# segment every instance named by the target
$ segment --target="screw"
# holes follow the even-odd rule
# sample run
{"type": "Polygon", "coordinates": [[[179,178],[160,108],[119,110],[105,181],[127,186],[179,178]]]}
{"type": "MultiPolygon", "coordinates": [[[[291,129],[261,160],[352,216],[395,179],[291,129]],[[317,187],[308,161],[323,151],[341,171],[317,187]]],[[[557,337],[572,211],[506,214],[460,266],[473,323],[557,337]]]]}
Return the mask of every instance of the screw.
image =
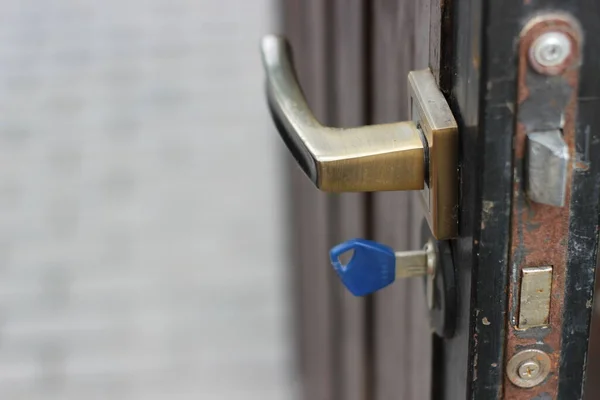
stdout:
{"type": "Polygon", "coordinates": [[[571,53],[571,41],[567,35],[561,32],[550,31],[541,35],[536,39],[531,47],[529,56],[531,62],[534,66],[538,66],[542,68],[550,68],[560,66],[568,58],[571,53]]]}
{"type": "Polygon", "coordinates": [[[539,375],[540,371],[540,366],[538,362],[534,360],[529,360],[520,364],[518,368],[518,374],[521,379],[528,380],[535,379],[539,375]]]}
{"type": "Polygon", "coordinates": [[[518,387],[527,388],[533,387],[543,382],[550,372],[552,367],[550,357],[544,352],[537,349],[527,349],[519,352],[512,356],[508,362],[506,369],[507,375],[511,382],[518,387]]]}

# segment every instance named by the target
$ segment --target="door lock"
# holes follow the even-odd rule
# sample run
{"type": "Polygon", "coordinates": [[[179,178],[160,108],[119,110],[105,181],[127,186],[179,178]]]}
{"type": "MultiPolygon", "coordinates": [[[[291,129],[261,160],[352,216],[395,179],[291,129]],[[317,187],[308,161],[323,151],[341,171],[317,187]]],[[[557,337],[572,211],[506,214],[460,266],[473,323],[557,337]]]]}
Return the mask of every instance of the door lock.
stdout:
{"type": "MultiPolygon", "coordinates": [[[[380,243],[363,239],[353,239],[333,247],[330,251],[330,260],[333,267],[345,287],[356,296],[362,296],[370,294],[382,289],[391,284],[397,279],[408,278],[422,278],[427,299],[431,327],[440,337],[451,337],[454,331],[456,308],[456,291],[455,274],[450,247],[448,241],[440,241],[429,239],[422,250],[394,252],[390,247],[380,243]],[[346,257],[348,261],[341,261],[346,257]]],[[[424,225],[423,230],[430,231],[424,225]]]]}
{"type": "Polygon", "coordinates": [[[432,241],[427,242],[423,250],[395,252],[389,247],[380,243],[363,239],[353,239],[338,245],[331,249],[330,254],[331,263],[343,283],[350,292],[356,296],[363,296],[380,290],[394,282],[396,278],[425,277],[433,278],[435,274],[436,255],[432,241]],[[351,253],[350,260],[345,263],[339,258],[346,253],[351,253]]]}
{"type": "Polygon", "coordinates": [[[270,35],[263,38],[261,47],[263,62],[267,78],[267,97],[271,113],[280,135],[302,170],[320,190],[332,192],[362,192],[412,190],[420,190],[427,219],[433,234],[437,239],[447,239],[457,236],[458,230],[457,212],[458,190],[457,158],[458,146],[457,124],[445,99],[429,70],[411,71],[408,77],[410,92],[410,113],[412,120],[408,121],[351,128],[334,128],[324,126],[316,120],[305,99],[294,72],[288,43],[282,38],[270,35]]]}

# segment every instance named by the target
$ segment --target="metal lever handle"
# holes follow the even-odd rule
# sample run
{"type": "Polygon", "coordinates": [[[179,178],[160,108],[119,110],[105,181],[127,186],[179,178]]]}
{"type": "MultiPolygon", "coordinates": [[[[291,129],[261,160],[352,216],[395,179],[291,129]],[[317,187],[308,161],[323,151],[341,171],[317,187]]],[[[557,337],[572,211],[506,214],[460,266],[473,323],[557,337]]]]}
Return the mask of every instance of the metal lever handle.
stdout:
{"type": "Polygon", "coordinates": [[[426,141],[413,121],[343,129],[323,126],[316,120],[305,99],[292,66],[290,49],[285,39],[270,35],[263,38],[261,45],[262,58],[267,78],[267,95],[270,110],[280,135],[302,169],[315,185],[321,190],[335,192],[361,192],[423,189],[426,173],[425,151],[426,141]]]}

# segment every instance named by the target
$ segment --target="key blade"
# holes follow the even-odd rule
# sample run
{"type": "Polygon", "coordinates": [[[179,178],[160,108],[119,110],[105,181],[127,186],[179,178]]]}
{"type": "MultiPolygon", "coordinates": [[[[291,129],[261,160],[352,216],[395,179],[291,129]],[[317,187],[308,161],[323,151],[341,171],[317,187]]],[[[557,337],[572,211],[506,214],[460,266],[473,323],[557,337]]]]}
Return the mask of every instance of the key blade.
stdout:
{"type": "Polygon", "coordinates": [[[418,250],[416,251],[409,251],[397,252],[395,253],[396,263],[396,278],[400,278],[421,277],[427,274],[427,250],[418,250]]]}

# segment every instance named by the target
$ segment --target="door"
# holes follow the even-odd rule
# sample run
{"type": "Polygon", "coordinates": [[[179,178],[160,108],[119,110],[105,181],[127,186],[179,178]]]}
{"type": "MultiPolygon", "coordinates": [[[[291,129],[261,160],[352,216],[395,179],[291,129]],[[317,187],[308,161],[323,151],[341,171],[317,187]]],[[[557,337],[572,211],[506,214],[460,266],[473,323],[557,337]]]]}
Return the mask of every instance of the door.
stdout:
{"type": "MultiPolygon", "coordinates": [[[[293,164],[290,169],[290,212],[292,216],[292,252],[296,313],[296,337],[305,399],[367,399],[377,392],[377,398],[422,398],[430,389],[431,337],[421,334],[428,331],[422,288],[405,281],[384,292],[362,298],[354,297],[340,285],[325,255],[334,244],[355,237],[377,238],[400,249],[408,249],[417,242],[414,226],[420,226],[421,218],[409,193],[373,194],[369,193],[332,195],[316,191],[298,168],[293,164]]],[[[387,1],[374,4],[357,0],[328,2],[314,1],[284,3],[284,28],[294,50],[295,64],[304,91],[318,118],[331,125],[356,126],[374,122],[391,122],[407,116],[406,75],[415,65],[416,16],[425,23],[419,31],[429,36],[429,5],[406,2],[387,1]]],[[[420,66],[428,66],[428,52],[418,54],[420,66]]],[[[419,41],[428,48],[428,38],[422,37],[419,41]]]]}
{"type": "MultiPolygon", "coordinates": [[[[381,192],[326,194],[315,189],[290,156],[288,160],[291,271],[290,288],[294,296],[295,332],[303,399],[403,399],[581,398],[584,379],[596,259],[600,176],[599,102],[600,82],[596,77],[600,59],[590,44],[600,28],[600,7],[595,0],[569,1],[502,1],[378,0],[283,1],[281,30],[290,40],[300,84],[316,117],[326,124],[345,127],[401,121],[409,118],[407,73],[429,67],[459,126],[459,190],[458,235],[449,241],[458,291],[454,335],[444,338],[432,334],[422,283],[412,278],[400,281],[370,296],[354,297],[342,286],[328,262],[327,251],[337,243],[356,237],[373,239],[400,251],[422,247],[421,227],[424,215],[416,192],[381,192]],[[520,179],[525,176],[533,182],[534,176],[528,172],[530,159],[515,151],[521,143],[531,143],[530,118],[550,106],[542,104],[527,115],[528,100],[538,87],[530,86],[528,53],[529,35],[564,23],[571,26],[578,59],[567,72],[560,71],[571,86],[567,94],[550,93],[542,98],[564,97],[560,129],[573,161],[566,183],[565,206],[532,205],[520,179]],[[548,314],[539,325],[528,331],[521,313],[525,312],[525,275],[552,270],[548,314]],[[514,383],[507,372],[510,361],[527,345],[548,355],[550,373],[532,388],[514,383]],[[537,23],[536,14],[548,19],[530,31],[527,25],[537,23]]],[[[555,73],[538,73],[546,82],[556,82],[555,73]]]]}

